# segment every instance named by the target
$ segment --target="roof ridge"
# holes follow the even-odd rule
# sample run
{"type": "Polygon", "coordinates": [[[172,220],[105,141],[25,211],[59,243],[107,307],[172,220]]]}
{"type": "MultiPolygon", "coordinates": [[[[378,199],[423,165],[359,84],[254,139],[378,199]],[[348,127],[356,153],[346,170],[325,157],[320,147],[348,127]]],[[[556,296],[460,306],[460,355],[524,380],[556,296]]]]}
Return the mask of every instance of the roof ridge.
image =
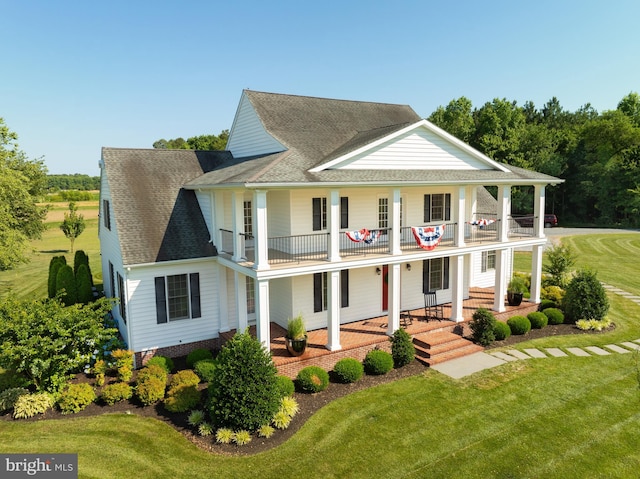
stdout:
{"type": "Polygon", "coordinates": [[[343,102],[348,103],[361,103],[382,105],[399,106],[408,107],[412,109],[410,105],[402,103],[381,102],[377,101],[357,100],[336,98],[316,96],[294,94],[280,93],[261,91],[248,89],[243,90],[249,93],[254,93],[277,96],[287,97],[291,97],[331,101],[343,102]]]}
{"type": "Polygon", "coordinates": [[[292,150],[285,150],[284,152],[280,152],[279,156],[251,177],[247,179],[248,182],[252,182],[256,181],[265,173],[292,154],[292,150]]]}

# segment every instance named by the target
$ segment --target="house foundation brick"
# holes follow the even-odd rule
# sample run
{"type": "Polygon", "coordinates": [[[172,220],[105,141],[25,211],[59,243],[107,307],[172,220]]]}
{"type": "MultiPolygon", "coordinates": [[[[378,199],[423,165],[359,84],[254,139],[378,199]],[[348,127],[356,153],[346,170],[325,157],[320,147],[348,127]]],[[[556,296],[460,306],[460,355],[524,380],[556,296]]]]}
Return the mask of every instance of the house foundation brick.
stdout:
{"type": "Polygon", "coordinates": [[[188,355],[193,350],[202,348],[205,349],[214,350],[219,349],[219,339],[216,338],[162,348],[156,348],[134,353],[134,358],[135,364],[133,365],[137,368],[143,367],[153,356],[164,356],[174,358],[188,355]]]}

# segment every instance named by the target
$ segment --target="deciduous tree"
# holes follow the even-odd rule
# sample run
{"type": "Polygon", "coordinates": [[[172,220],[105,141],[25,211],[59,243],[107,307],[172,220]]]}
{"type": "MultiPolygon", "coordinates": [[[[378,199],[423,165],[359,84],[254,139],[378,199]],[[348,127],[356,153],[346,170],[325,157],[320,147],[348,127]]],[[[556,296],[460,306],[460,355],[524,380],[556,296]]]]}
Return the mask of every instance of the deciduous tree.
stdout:
{"type": "Polygon", "coordinates": [[[74,245],[76,238],[85,230],[85,224],[83,215],[78,214],[75,202],[69,202],[69,213],[65,213],[63,222],[59,227],[70,241],[71,245],[70,252],[73,253],[74,245]]]}

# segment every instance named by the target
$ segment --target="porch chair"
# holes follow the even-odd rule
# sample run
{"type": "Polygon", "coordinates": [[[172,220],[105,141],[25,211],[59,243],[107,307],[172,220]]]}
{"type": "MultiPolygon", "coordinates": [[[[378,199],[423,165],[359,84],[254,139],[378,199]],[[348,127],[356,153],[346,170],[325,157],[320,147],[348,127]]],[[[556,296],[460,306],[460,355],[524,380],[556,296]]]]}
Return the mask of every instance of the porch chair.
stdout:
{"type": "Polygon", "coordinates": [[[431,319],[434,319],[440,321],[444,320],[444,309],[442,304],[438,304],[437,297],[437,291],[429,291],[424,294],[425,308],[425,320],[428,321],[431,319]]]}

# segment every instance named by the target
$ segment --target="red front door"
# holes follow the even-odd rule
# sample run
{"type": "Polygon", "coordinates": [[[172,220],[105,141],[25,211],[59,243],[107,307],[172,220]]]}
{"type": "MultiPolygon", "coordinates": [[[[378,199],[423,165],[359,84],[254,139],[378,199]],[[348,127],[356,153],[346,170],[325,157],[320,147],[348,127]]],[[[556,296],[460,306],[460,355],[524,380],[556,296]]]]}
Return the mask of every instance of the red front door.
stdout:
{"type": "Polygon", "coordinates": [[[388,265],[383,265],[382,270],[382,311],[388,311],[388,265]]]}

